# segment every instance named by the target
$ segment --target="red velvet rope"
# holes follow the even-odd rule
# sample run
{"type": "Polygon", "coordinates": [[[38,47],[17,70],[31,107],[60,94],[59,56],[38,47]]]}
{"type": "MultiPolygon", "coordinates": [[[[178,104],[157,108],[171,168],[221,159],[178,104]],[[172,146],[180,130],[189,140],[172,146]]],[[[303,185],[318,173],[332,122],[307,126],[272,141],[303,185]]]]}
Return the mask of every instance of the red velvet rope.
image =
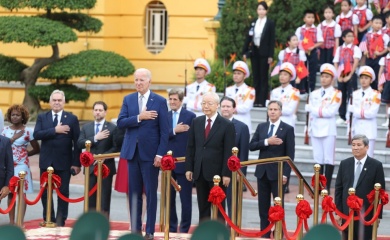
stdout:
{"type": "Polygon", "coordinates": [[[324,211],[322,215],[321,222],[322,224],[326,223],[327,215],[329,213],[324,211]]]}
{"type": "MultiPolygon", "coordinates": [[[[389,200],[389,196],[388,195],[385,191],[384,189],[380,189],[379,192],[379,199],[381,200],[381,204],[384,205],[388,204],[389,200]]],[[[367,196],[367,198],[371,205],[374,202],[375,198],[375,194],[376,190],[374,188],[367,196]]]]}
{"type": "Polygon", "coordinates": [[[301,218],[300,218],[296,229],[293,235],[291,236],[289,236],[288,231],[286,227],[286,224],[284,220],[282,222],[282,226],[285,238],[288,240],[293,240],[297,239],[297,238],[300,233],[301,227],[302,229],[303,221],[305,221],[301,218]]]}
{"type": "Polygon", "coordinates": [[[3,214],[8,214],[11,210],[15,204],[17,193],[16,195],[16,191],[13,195],[12,200],[11,198],[11,202],[7,209],[4,210],[0,208],[0,213],[3,214]]]}
{"type": "Polygon", "coordinates": [[[36,198],[32,201],[28,200],[26,196],[26,194],[24,194],[24,197],[26,204],[30,205],[34,205],[38,202],[42,195],[45,189],[45,187],[41,187],[39,192],[36,198]]]}
{"type": "Polygon", "coordinates": [[[353,218],[353,213],[354,215],[353,211],[351,211],[348,218],[347,219],[345,223],[341,226],[339,226],[337,221],[336,221],[334,216],[332,212],[329,213],[330,217],[331,220],[334,226],[340,231],[344,231],[349,225],[349,224],[353,218]]]}
{"type": "Polygon", "coordinates": [[[348,195],[347,202],[347,206],[354,211],[356,211],[360,212],[361,209],[363,205],[363,199],[362,199],[355,195],[350,195],[349,197],[348,195]]]}
{"type": "MultiPolygon", "coordinates": [[[[260,237],[265,234],[271,230],[275,223],[273,222],[272,222],[263,230],[258,232],[246,231],[241,230],[237,225],[235,225],[227,215],[224,209],[220,203],[218,204],[217,205],[219,210],[229,225],[231,227],[238,233],[243,236],[250,237],[260,237]]],[[[271,206],[270,211],[272,208],[271,206]]]]}
{"type": "Polygon", "coordinates": [[[10,180],[9,181],[9,186],[8,184],[9,190],[12,193],[17,192],[17,186],[18,188],[20,178],[16,176],[12,176],[10,180]]]}
{"type": "Polygon", "coordinates": [[[333,212],[336,211],[336,206],[334,202],[333,203],[333,198],[329,196],[325,196],[323,199],[322,204],[322,208],[325,213],[329,212],[333,212]]]}
{"type": "MultiPolygon", "coordinates": [[[[321,174],[319,176],[319,186],[320,190],[326,189],[325,188],[327,183],[327,180],[325,176],[321,174]]],[[[313,175],[312,178],[311,183],[311,185],[314,189],[315,185],[315,175],[313,175]]]]}
{"type": "MultiPolygon", "coordinates": [[[[108,177],[108,176],[110,172],[109,168],[104,164],[102,164],[102,177],[103,179],[107,177],[108,177]]],[[[94,175],[97,176],[98,176],[98,165],[96,164],[94,168],[94,175]]]]}
{"type": "Polygon", "coordinates": [[[171,155],[164,155],[161,160],[161,167],[163,171],[174,170],[175,168],[175,161],[177,161],[176,158],[175,158],[171,155]]]}
{"type": "Polygon", "coordinates": [[[300,200],[296,207],[296,214],[300,219],[307,220],[313,212],[308,201],[306,200],[300,200]]]}
{"type": "Polygon", "coordinates": [[[241,167],[240,159],[236,156],[235,157],[234,155],[229,158],[227,163],[229,170],[233,172],[238,171],[241,167]]]}
{"type": "Polygon", "coordinates": [[[215,205],[217,205],[221,203],[226,197],[226,195],[222,189],[222,188],[218,186],[214,186],[210,191],[208,199],[208,201],[215,205]]]}
{"type": "Polygon", "coordinates": [[[373,224],[378,218],[382,208],[382,204],[379,204],[378,207],[377,211],[374,216],[373,216],[371,220],[367,221],[366,222],[362,216],[361,215],[361,219],[360,220],[365,224],[363,225],[369,226],[373,224]]]}
{"type": "Polygon", "coordinates": [[[80,162],[82,166],[87,167],[92,165],[94,161],[94,158],[92,153],[85,151],[80,154],[80,162]]]}
{"type": "MultiPolygon", "coordinates": [[[[70,203],[75,203],[80,202],[84,200],[84,196],[79,198],[73,199],[68,198],[63,195],[59,190],[58,188],[55,188],[55,190],[58,196],[59,197],[63,200],[70,203]]],[[[90,197],[95,192],[97,188],[97,185],[95,185],[89,192],[88,196],[90,197]]]]}
{"type": "MultiPolygon", "coordinates": [[[[56,174],[52,174],[52,183],[53,183],[55,187],[59,188],[61,185],[61,178],[57,175],[56,174]]],[[[46,186],[48,181],[48,172],[43,172],[41,176],[40,181],[41,187],[46,186]]]]}

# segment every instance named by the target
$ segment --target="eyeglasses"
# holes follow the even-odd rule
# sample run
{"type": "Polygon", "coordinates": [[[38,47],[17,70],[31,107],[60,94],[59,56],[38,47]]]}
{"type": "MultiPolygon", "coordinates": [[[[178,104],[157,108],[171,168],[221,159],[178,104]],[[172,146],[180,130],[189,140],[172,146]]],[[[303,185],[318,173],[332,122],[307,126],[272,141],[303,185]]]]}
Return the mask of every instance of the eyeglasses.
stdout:
{"type": "Polygon", "coordinates": [[[201,105],[203,106],[207,105],[208,106],[212,106],[216,103],[212,102],[202,102],[201,105]]]}

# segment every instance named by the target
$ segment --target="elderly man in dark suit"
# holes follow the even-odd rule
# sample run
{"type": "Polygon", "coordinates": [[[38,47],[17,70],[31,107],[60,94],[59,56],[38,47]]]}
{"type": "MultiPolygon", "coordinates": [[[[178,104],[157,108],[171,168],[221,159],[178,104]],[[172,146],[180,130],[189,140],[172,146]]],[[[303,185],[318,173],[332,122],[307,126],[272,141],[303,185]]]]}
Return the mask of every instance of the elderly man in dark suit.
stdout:
{"type": "MultiPolygon", "coordinates": [[[[250,143],[249,147],[251,151],[260,150],[259,159],[287,156],[293,160],[295,151],[295,141],[294,128],[280,120],[280,117],[282,113],[282,103],[279,101],[271,100],[268,105],[268,111],[269,121],[258,125],[250,143]]],[[[269,225],[268,216],[268,212],[271,205],[271,192],[274,198],[278,196],[283,199],[283,196],[279,196],[278,191],[278,163],[270,163],[268,164],[261,164],[256,166],[255,175],[257,177],[258,193],[258,204],[261,223],[261,230],[263,230],[269,225]]],[[[291,173],[291,169],[287,162],[284,162],[283,167],[283,184],[286,184],[287,180],[291,173]]],[[[262,236],[268,239],[270,236],[270,232],[269,232],[262,236]]]]}
{"type": "MultiPolygon", "coordinates": [[[[61,179],[60,191],[65,197],[69,197],[69,186],[71,174],[77,175],[80,171],[81,164],[79,159],[80,151],[77,145],[80,131],[79,122],[76,116],[63,110],[65,105],[65,95],[63,91],[55,90],[50,97],[50,101],[51,111],[45,113],[39,114],[33,134],[36,140],[41,140],[41,149],[39,161],[40,173],[46,172],[48,167],[51,166],[54,168],[54,173],[58,175],[61,179]]],[[[56,222],[58,226],[64,226],[68,215],[68,202],[64,201],[58,197],[57,215],[55,215],[53,203],[51,211],[51,219],[46,219],[47,193],[45,190],[41,198],[43,206],[43,217],[45,222],[56,222]]]]}
{"type": "MultiPolygon", "coordinates": [[[[78,141],[78,145],[80,149],[85,148],[85,143],[87,140],[91,141],[91,153],[96,154],[105,154],[117,152],[119,151],[116,145],[115,137],[117,133],[117,129],[116,125],[110,122],[106,121],[107,108],[108,108],[106,103],[102,101],[98,101],[93,104],[93,114],[95,121],[87,123],[82,127],[78,141]]],[[[110,208],[113,177],[116,173],[115,161],[114,157],[109,159],[105,159],[104,163],[108,168],[110,172],[108,176],[103,179],[102,183],[101,208],[104,214],[109,218],[110,212],[110,208]]],[[[97,177],[94,173],[94,167],[91,165],[89,173],[84,173],[90,175],[89,189],[91,190],[97,183],[97,177]]],[[[96,192],[91,196],[89,198],[89,209],[96,209],[96,192]]]]}
{"type": "Polygon", "coordinates": [[[129,188],[129,193],[131,224],[131,231],[141,233],[142,193],[145,187],[147,202],[147,218],[145,239],[154,239],[155,226],[157,206],[157,193],[159,169],[161,165],[161,159],[167,152],[169,134],[168,115],[168,111],[166,99],[161,96],[156,94],[149,89],[151,82],[151,72],[144,68],[136,70],[134,74],[136,92],[125,96],[121,110],[117,122],[119,128],[125,128],[126,131],[120,157],[128,160],[129,188]]]}
{"type": "MultiPolygon", "coordinates": [[[[244,123],[234,118],[234,114],[236,110],[236,101],[229,97],[223,97],[221,101],[221,114],[224,118],[230,120],[234,125],[236,134],[235,141],[235,145],[239,150],[238,158],[240,158],[240,161],[248,161],[250,135],[248,126],[244,123]]],[[[227,189],[227,197],[226,197],[229,215],[231,217],[231,203],[232,191],[231,183],[227,189]]],[[[246,167],[242,167],[241,170],[246,176],[246,167]]]]}
{"type": "MultiPolygon", "coordinates": [[[[224,118],[217,113],[219,105],[219,97],[216,93],[208,92],[203,95],[202,104],[201,102],[203,113],[206,115],[195,118],[191,124],[186,154],[186,177],[188,181],[195,180],[197,195],[199,214],[199,221],[211,218],[211,204],[208,200],[209,193],[213,186],[213,179],[214,175],[218,175],[222,178],[220,185],[225,192],[230,182],[231,172],[228,168],[227,163],[228,158],[232,155],[231,151],[234,146],[235,138],[235,131],[233,123],[224,118]]],[[[221,215],[219,217],[223,219],[221,215]]]]}
{"type": "Polygon", "coordinates": [[[14,174],[14,166],[12,150],[11,144],[9,139],[1,135],[0,136],[0,201],[7,196],[8,196],[9,192],[9,181],[14,174]]]}
{"type": "MultiPolygon", "coordinates": [[[[169,136],[168,149],[173,151],[173,157],[181,157],[185,156],[188,137],[188,131],[193,119],[197,116],[192,112],[188,111],[182,107],[184,95],[182,90],[172,89],[169,93],[169,103],[171,110],[168,114],[169,125],[170,127],[169,136]]],[[[185,162],[181,163],[177,163],[175,168],[172,172],[172,176],[178,183],[181,187],[180,195],[181,205],[181,220],[179,230],[182,233],[188,233],[191,224],[192,212],[192,182],[187,181],[185,177],[185,162]]],[[[170,224],[170,232],[177,232],[178,226],[178,219],[176,211],[176,192],[172,186],[171,193],[170,224]]]]}
{"type": "MultiPolygon", "coordinates": [[[[348,158],[340,162],[339,170],[338,171],[335,186],[335,201],[337,208],[345,214],[349,216],[349,209],[347,205],[348,189],[352,187],[355,188],[355,195],[363,199],[363,205],[362,210],[363,212],[369,208],[370,204],[366,196],[373,190],[376,183],[380,183],[383,189],[385,189],[385,180],[383,166],[381,162],[368,156],[367,153],[369,146],[369,139],[364,135],[355,135],[352,139],[352,151],[353,157],[348,158]]],[[[361,239],[368,240],[372,239],[372,231],[373,225],[365,226],[359,221],[354,221],[354,233],[353,240],[361,239]]],[[[343,233],[343,239],[348,239],[348,227],[343,233]]],[[[365,217],[366,221],[371,220],[373,216],[372,212],[365,217]]],[[[381,212],[379,218],[383,217],[381,212]]]]}

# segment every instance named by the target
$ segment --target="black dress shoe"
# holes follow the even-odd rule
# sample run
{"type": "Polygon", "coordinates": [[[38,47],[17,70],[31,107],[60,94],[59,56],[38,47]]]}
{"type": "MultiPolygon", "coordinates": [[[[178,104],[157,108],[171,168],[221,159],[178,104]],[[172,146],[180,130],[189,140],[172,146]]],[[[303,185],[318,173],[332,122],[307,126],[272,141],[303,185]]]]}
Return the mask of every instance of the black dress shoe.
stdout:
{"type": "Polygon", "coordinates": [[[145,240],[153,240],[154,239],[154,235],[149,233],[146,233],[144,237],[145,240]]]}

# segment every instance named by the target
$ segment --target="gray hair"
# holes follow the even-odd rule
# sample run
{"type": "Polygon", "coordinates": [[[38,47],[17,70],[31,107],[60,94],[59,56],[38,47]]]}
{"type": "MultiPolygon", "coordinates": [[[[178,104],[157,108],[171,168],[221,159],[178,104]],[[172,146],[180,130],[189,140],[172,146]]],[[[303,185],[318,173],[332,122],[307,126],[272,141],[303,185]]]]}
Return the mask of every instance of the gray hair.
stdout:
{"type": "Polygon", "coordinates": [[[168,96],[174,95],[178,95],[179,100],[182,101],[183,101],[184,96],[184,92],[180,89],[174,88],[175,89],[171,89],[168,94],[168,96]]]}
{"type": "Polygon", "coordinates": [[[217,93],[213,92],[206,92],[203,96],[203,97],[208,96],[209,96],[213,97],[215,102],[218,104],[219,104],[220,100],[219,95],[217,93]]]}
{"type": "Polygon", "coordinates": [[[144,73],[149,81],[150,79],[151,81],[152,76],[151,71],[145,68],[141,68],[137,69],[134,73],[135,76],[137,73],[144,73]]]}
{"type": "Polygon", "coordinates": [[[282,104],[283,106],[282,102],[281,102],[277,100],[270,100],[267,107],[267,110],[269,110],[269,106],[274,103],[276,103],[279,107],[282,112],[282,104]]]}
{"type": "Polygon", "coordinates": [[[50,101],[52,101],[52,96],[55,94],[61,94],[63,96],[63,100],[65,103],[65,93],[62,91],[57,89],[53,91],[50,96],[50,101]]]}
{"type": "Polygon", "coordinates": [[[369,139],[365,136],[367,135],[360,134],[355,135],[352,139],[352,143],[354,140],[362,140],[364,145],[364,146],[368,146],[369,144],[369,139]]]}

